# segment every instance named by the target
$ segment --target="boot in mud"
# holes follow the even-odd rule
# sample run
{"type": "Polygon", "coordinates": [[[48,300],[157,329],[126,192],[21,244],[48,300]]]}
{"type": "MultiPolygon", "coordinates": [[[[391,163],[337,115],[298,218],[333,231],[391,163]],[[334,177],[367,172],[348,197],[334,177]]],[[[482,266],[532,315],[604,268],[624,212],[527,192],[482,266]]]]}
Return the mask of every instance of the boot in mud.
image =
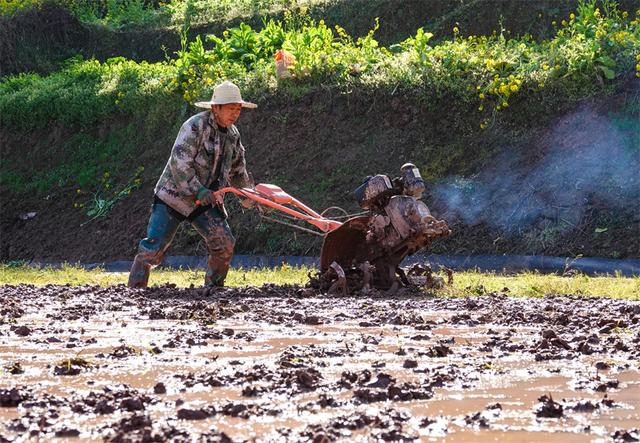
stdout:
{"type": "Polygon", "coordinates": [[[205,241],[208,252],[208,257],[207,270],[205,276],[205,286],[223,287],[230,266],[235,244],[235,239],[231,231],[229,226],[220,210],[216,207],[212,207],[204,213],[195,218],[192,223],[197,232],[202,236],[205,241]]]}
{"type": "Polygon", "coordinates": [[[147,288],[150,273],[151,265],[149,264],[143,259],[138,255],[136,255],[130,271],[128,282],[128,287],[133,288],[147,288]]]}
{"type": "Polygon", "coordinates": [[[224,283],[229,269],[233,250],[229,253],[222,255],[209,255],[207,271],[205,275],[205,286],[224,287],[224,283]]]}

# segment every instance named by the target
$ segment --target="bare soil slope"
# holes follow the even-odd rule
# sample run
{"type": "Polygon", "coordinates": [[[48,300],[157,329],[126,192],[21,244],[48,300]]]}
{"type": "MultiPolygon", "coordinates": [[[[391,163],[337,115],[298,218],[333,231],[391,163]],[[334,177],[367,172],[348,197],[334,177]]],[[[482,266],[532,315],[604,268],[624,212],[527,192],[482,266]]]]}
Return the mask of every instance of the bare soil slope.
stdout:
{"type": "MultiPolygon", "coordinates": [[[[476,131],[481,116],[447,96],[432,103],[419,103],[401,92],[375,91],[346,94],[325,88],[295,99],[275,95],[259,99],[260,109],[243,113],[239,125],[247,151],[248,165],[258,182],[274,183],[318,210],[337,205],[352,213],[359,210],[351,193],[366,175],[380,173],[397,174],[401,165],[409,160],[419,166],[428,184],[427,203],[438,217],[445,218],[455,233],[434,245],[433,252],[461,254],[536,254],[573,256],[634,257],[640,256],[640,180],[634,172],[640,170],[640,152],[637,127],[638,79],[628,78],[613,96],[597,97],[572,105],[559,101],[552,110],[542,106],[535,94],[513,102],[511,110],[487,131],[476,131]]],[[[123,183],[138,165],[145,165],[142,188],[116,204],[107,217],[82,225],[89,218],[72,204],[78,200],[74,187],[54,188],[47,195],[15,194],[4,187],[0,201],[0,259],[107,261],[132,258],[138,241],[144,236],[154,186],[164,166],[181,120],[177,108],[166,120],[177,124],[154,129],[153,144],[139,143],[123,161],[123,183]],[[37,212],[35,218],[22,220],[28,212],[37,212]]],[[[60,125],[27,135],[0,128],[3,161],[13,162],[12,168],[26,174],[66,161],[65,142],[81,129],[60,125]],[[30,156],[23,155],[26,143],[30,146],[30,156]]],[[[234,203],[230,204],[232,226],[238,238],[237,251],[247,253],[317,254],[321,239],[283,227],[261,224],[255,212],[243,213],[234,203]]],[[[195,231],[185,227],[178,235],[170,253],[191,255],[207,253],[195,231]]],[[[83,129],[98,138],[131,123],[122,119],[109,119],[93,129],[83,129]]]]}

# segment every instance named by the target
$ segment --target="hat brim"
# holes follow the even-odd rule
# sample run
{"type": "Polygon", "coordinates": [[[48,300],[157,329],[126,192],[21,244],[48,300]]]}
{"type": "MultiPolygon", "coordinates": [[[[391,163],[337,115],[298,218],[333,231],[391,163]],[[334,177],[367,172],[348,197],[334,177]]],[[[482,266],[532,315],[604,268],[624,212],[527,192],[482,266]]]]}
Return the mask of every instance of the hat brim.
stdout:
{"type": "Polygon", "coordinates": [[[234,102],[222,103],[211,101],[205,101],[201,102],[197,102],[193,104],[197,107],[205,108],[209,109],[212,105],[216,105],[216,104],[220,105],[229,104],[239,103],[243,107],[252,109],[257,108],[257,104],[256,104],[249,102],[244,101],[238,102],[234,102]]]}

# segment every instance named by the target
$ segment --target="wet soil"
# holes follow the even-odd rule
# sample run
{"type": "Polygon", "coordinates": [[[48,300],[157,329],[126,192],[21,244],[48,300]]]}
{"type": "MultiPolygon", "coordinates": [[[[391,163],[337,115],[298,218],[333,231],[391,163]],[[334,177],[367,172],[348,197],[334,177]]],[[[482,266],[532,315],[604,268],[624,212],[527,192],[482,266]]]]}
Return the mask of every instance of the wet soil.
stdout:
{"type": "Polygon", "coordinates": [[[234,289],[178,289],[171,285],[136,291],[124,286],[0,286],[0,360],[4,369],[0,385],[0,442],[28,438],[103,439],[107,441],[325,441],[346,440],[410,441],[444,437],[448,440],[501,441],[636,441],[640,436],[640,302],[599,298],[546,296],[535,300],[497,294],[453,299],[437,298],[411,288],[392,297],[372,290],[365,296],[335,297],[297,286],[269,286],[234,289]]]}

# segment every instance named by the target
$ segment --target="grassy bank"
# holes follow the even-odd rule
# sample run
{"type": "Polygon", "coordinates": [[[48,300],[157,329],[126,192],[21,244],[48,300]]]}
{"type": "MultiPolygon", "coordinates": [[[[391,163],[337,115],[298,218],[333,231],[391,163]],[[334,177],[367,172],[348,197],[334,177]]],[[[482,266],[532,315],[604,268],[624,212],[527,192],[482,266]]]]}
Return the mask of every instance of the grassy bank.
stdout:
{"type": "MultiPolygon", "coordinates": [[[[591,113],[572,122],[576,134],[585,133],[590,117],[617,134],[622,166],[633,169],[638,161],[640,101],[633,83],[640,74],[640,29],[636,11],[623,11],[608,2],[582,2],[576,11],[548,24],[555,30],[552,38],[512,37],[506,30],[487,35],[471,35],[458,25],[437,36],[423,27],[398,44],[384,46],[377,41],[377,28],[360,37],[299,12],[287,14],[283,20],[265,21],[264,27],[237,26],[209,38],[184,39],[181,50],[164,63],[145,63],[115,57],[103,62],[76,58],[51,75],[21,74],[0,80],[0,190],[6,197],[0,219],[4,232],[1,255],[8,260],[19,258],[99,260],[130,258],[144,232],[150,198],[180,124],[194,112],[193,101],[209,97],[215,84],[228,77],[242,86],[244,96],[260,104],[259,110],[243,113],[240,124],[250,169],[259,181],[275,183],[318,210],[338,204],[350,212],[357,210],[349,193],[367,173],[394,173],[405,160],[415,162],[432,188],[451,177],[450,188],[472,200],[481,188],[480,172],[490,170],[498,156],[519,160],[525,176],[549,151],[560,146],[561,161],[571,163],[578,152],[569,153],[577,140],[555,140],[552,127],[566,114],[585,104],[592,107],[591,113]],[[283,48],[295,57],[286,78],[276,77],[273,54],[283,48]],[[59,243],[46,233],[60,229],[59,243]],[[616,93],[610,108],[605,99],[616,93]]],[[[608,194],[587,203],[588,219],[570,217],[571,205],[560,202],[558,210],[522,214],[518,202],[564,194],[563,189],[584,189],[576,182],[518,189],[512,207],[486,204],[487,212],[505,212],[504,219],[527,221],[515,231],[481,225],[482,220],[462,220],[441,253],[515,253],[625,257],[634,255],[635,219],[623,211],[640,188],[632,178],[621,186],[614,180],[590,181],[608,194]]],[[[237,252],[308,254],[318,250],[319,242],[292,235],[291,230],[245,221],[232,206],[232,227],[238,236],[237,252]]],[[[173,253],[194,253],[200,237],[187,230],[179,232],[173,253]]]]}
{"type": "MultiPolygon", "coordinates": [[[[453,284],[442,289],[430,291],[435,296],[478,296],[494,293],[516,296],[538,297],[549,294],[620,298],[640,301],[640,277],[631,278],[618,276],[594,277],[583,275],[568,277],[527,272],[513,275],[473,272],[460,272],[454,274],[453,284]]],[[[31,284],[42,286],[49,284],[92,285],[108,286],[127,283],[128,273],[110,273],[99,270],[89,271],[69,265],[59,269],[38,269],[0,265],[0,284],[31,284]]],[[[267,284],[283,285],[288,284],[305,285],[308,281],[308,274],[316,271],[312,268],[284,266],[278,269],[231,269],[226,284],[231,287],[259,286],[267,284]]],[[[158,269],[153,272],[150,281],[150,285],[174,284],[179,287],[202,286],[204,278],[204,271],[158,269]]]]}
{"type": "MultiPolygon", "coordinates": [[[[467,129],[463,136],[490,129],[501,121],[513,117],[523,124],[547,113],[558,104],[612,91],[617,80],[634,71],[640,77],[640,28],[637,18],[606,1],[603,11],[593,1],[580,4],[577,11],[558,24],[555,38],[538,42],[529,37],[511,38],[501,33],[487,36],[464,36],[458,27],[452,28],[452,37],[436,44],[431,44],[432,34],[421,29],[402,43],[386,48],[379,45],[375,38],[375,28],[364,38],[353,38],[340,27],[330,28],[323,21],[315,22],[307,16],[289,14],[284,21],[269,21],[258,31],[245,24],[204,40],[186,41],[174,59],[161,63],[138,63],[118,57],[103,63],[93,60],[70,60],[64,69],[51,75],[23,74],[9,77],[0,82],[0,131],[16,135],[58,126],[70,127],[81,134],[62,141],[53,164],[47,164],[46,170],[21,169],[16,162],[6,161],[0,170],[0,183],[15,193],[37,193],[45,195],[57,187],[75,186],[93,192],[101,185],[99,172],[111,172],[128,152],[127,144],[147,145],[158,142],[158,138],[167,143],[195,101],[210,96],[213,86],[223,79],[230,78],[239,84],[247,94],[263,102],[274,96],[295,100],[315,90],[331,90],[338,94],[347,94],[355,90],[362,94],[377,94],[381,91],[412,96],[414,102],[435,108],[449,102],[452,120],[463,119],[467,129]],[[277,80],[272,59],[281,48],[296,57],[288,67],[289,78],[277,80]],[[110,126],[108,134],[93,138],[86,133],[105,122],[110,126]],[[131,123],[127,126],[113,124],[124,120],[131,123]],[[100,155],[87,154],[98,150],[100,155]]],[[[3,146],[3,156],[8,160],[23,153],[22,146],[3,146]]]]}

